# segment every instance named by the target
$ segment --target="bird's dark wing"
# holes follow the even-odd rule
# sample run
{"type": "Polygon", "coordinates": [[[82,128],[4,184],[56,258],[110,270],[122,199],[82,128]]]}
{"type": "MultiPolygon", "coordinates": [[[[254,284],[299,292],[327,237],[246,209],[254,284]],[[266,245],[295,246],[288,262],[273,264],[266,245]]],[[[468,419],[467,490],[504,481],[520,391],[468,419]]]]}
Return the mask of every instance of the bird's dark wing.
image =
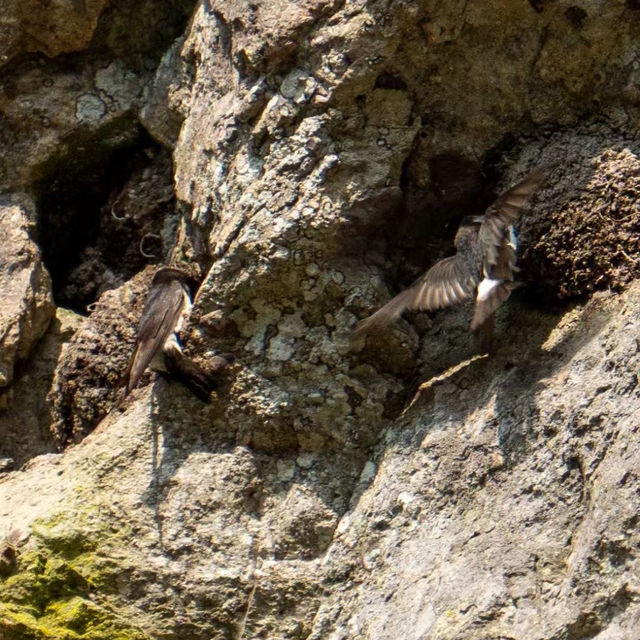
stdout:
{"type": "Polygon", "coordinates": [[[478,281],[458,254],[441,260],[432,267],[410,287],[399,294],[375,313],[358,324],[354,334],[359,335],[384,326],[401,315],[404,309],[429,311],[450,306],[465,301],[472,296],[478,281]]]}
{"type": "Polygon", "coordinates": [[[517,258],[515,246],[509,242],[508,229],[502,244],[495,247],[493,261],[487,259],[483,267],[483,274],[488,278],[508,281],[513,280],[514,270],[516,266],[517,258]]]}
{"type": "Polygon", "coordinates": [[[522,209],[536,190],[540,187],[546,178],[546,171],[542,169],[537,169],[532,172],[524,179],[499,197],[494,202],[486,211],[484,215],[486,220],[497,220],[504,226],[508,226],[516,222],[522,209]]]}
{"type": "Polygon", "coordinates": [[[504,244],[508,227],[517,221],[521,212],[531,197],[544,181],[547,173],[542,169],[537,169],[524,179],[498,198],[486,211],[479,231],[478,238],[482,248],[482,253],[485,258],[485,264],[493,265],[497,263],[499,251],[504,244]]]}
{"type": "Polygon", "coordinates": [[[158,350],[162,348],[166,340],[174,330],[184,308],[185,300],[185,292],[181,283],[177,280],[172,280],[151,286],[145,305],[138,329],[135,350],[128,367],[125,377],[127,384],[127,394],[133,389],[158,350]]]}

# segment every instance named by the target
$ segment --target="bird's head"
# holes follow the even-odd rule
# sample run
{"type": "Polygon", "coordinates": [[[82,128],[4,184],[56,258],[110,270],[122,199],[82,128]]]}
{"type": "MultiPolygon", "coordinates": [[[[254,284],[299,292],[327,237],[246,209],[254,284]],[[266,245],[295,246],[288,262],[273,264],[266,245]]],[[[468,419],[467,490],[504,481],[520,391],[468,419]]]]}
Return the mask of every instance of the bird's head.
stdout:
{"type": "Polygon", "coordinates": [[[160,267],[153,276],[152,285],[156,285],[165,283],[176,280],[186,287],[192,297],[197,290],[199,282],[189,273],[181,269],[173,267],[160,267]]]}
{"type": "Polygon", "coordinates": [[[457,231],[454,242],[456,247],[460,248],[474,242],[476,240],[480,226],[482,222],[482,216],[465,216],[461,222],[457,231]]]}

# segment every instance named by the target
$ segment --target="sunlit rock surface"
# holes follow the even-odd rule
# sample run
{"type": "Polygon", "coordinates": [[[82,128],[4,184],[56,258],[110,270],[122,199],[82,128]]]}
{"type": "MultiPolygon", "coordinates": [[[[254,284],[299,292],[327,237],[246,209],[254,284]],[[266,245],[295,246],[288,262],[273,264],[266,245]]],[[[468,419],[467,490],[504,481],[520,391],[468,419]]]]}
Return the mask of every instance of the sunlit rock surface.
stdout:
{"type": "Polygon", "coordinates": [[[467,2],[216,2],[123,2],[97,10],[93,36],[64,55],[14,46],[0,74],[0,183],[4,192],[27,191],[34,197],[33,222],[57,300],[78,313],[62,311],[4,395],[0,428],[15,434],[31,375],[37,416],[26,420],[19,444],[7,438],[5,455],[21,468],[0,476],[0,530],[12,545],[0,579],[0,628],[6,638],[328,639],[633,640],[638,624],[638,324],[639,60],[640,15],[633,2],[467,2]],[[408,314],[384,332],[354,344],[352,327],[452,249],[452,238],[463,214],[480,214],[499,192],[542,164],[550,175],[520,223],[522,281],[526,283],[497,314],[495,357],[478,357],[467,307],[433,314],[408,314]],[[236,355],[229,376],[207,406],[176,384],[150,374],[122,407],[112,411],[149,279],[156,265],[170,262],[197,270],[202,281],[190,323],[182,336],[186,351],[202,365],[216,352],[236,355]]]}

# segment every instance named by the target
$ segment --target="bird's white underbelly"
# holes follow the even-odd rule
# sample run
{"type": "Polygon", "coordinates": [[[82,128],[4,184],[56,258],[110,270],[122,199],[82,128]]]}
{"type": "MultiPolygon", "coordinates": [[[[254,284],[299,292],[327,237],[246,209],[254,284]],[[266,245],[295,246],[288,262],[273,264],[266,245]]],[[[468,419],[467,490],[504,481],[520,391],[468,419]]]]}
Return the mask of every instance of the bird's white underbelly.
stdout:
{"type": "Polygon", "coordinates": [[[501,284],[502,280],[498,279],[485,278],[478,284],[477,295],[477,300],[482,301],[486,300],[490,295],[494,288],[501,284]]]}
{"type": "Polygon", "coordinates": [[[191,313],[193,305],[187,292],[183,290],[183,307],[182,312],[174,329],[174,333],[179,333],[184,326],[191,313]]]}

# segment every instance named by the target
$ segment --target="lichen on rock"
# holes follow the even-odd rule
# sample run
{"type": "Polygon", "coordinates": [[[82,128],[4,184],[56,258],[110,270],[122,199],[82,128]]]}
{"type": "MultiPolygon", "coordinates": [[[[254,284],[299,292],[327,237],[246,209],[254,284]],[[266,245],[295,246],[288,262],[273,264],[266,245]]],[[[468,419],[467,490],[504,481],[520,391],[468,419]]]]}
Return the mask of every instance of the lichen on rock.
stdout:
{"type": "Polygon", "coordinates": [[[0,632],[8,637],[239,639],[507,638],[546,640],[632,637],[638,623],[637,549],[638,285],[637,13],[632,2],[526,2],[470,3],[342,1],[279,2],[118,0],[103,8],[85,52],[46,59],[7,41],[17,57],[0,69],[1,190],[33,193],[39,238],[58,298],[87,316],[61,313],[32,358],[49,368],[19,370],[7,394],[6,433],[16,433],[31,384],[42,418],[25,420],[25,430],[52,429],[60,453],[47,441],[15,447],[21,470],[0,476],[0,527],[17,526],[31,534],[10,573],[0,577],[0,632]],[[549,178],[520,220],[520,288],[496,314],[496,355],[478,359],[467,308],[408,315],[360,345],[351,341],[353,327],[453,248],[453,235],[463,215],[481,214],[496,195],[539,165],[549,166],[549,178]],[[125,405],[111,412],[150,278],[158,263],[186,264],[203,277],[190,321],[180,336],[189,355],[204,365],[214,353],[234,353],[231,375],[206,405],[172,382],[150,373],[125,405]]]}

